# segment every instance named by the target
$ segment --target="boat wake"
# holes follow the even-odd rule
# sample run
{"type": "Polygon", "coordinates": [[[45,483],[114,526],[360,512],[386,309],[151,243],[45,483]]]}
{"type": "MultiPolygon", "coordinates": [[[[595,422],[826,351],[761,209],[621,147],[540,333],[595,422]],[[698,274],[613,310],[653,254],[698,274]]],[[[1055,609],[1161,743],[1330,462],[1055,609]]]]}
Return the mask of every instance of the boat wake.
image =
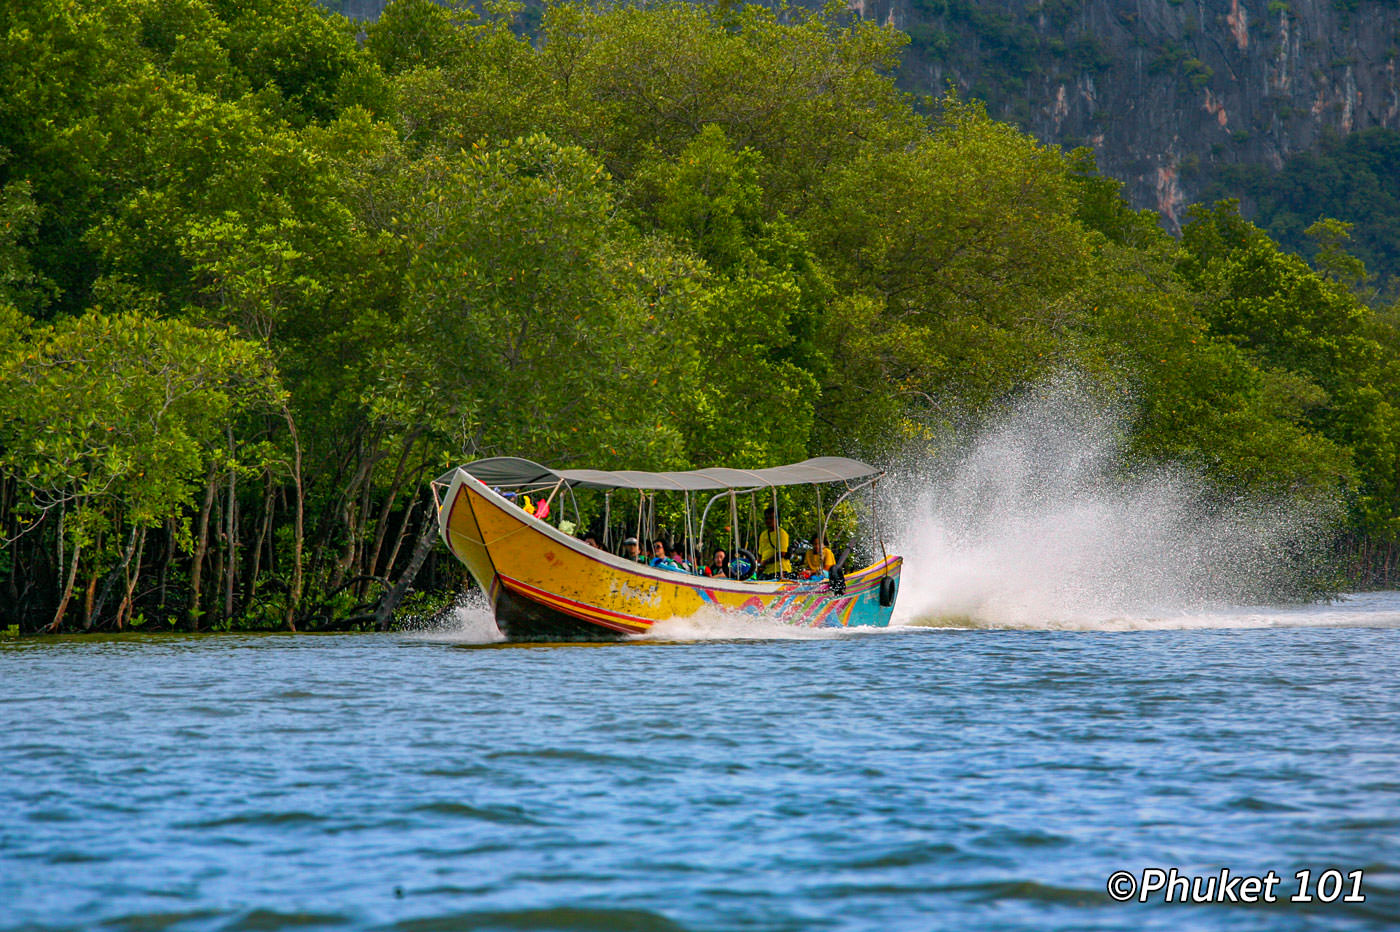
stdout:
{"type": "Polygon", "coordinates": [[[648,633],[632,639],[642,641],[727,641],[750,640],[816,640],[846,637],[889,629],[869,627],[844,628],[834,627],[815,628],[792,625],[775,618],[758,615],[741,615],[716,611],[704,611],[689,617],[676,617],[655,623],[648,633]]]}
{"type": "Polygon", "coordinates": [[[1216,608],[1140,614],[1043,616],[1035,619],[931,612],[911,615],[897,621],[888,631],[944,629],[983,629],[1093,631],[1135,631],[1201,629],[1298,628],[1306,627],[1400,628],[1400,592],[1367,592],[1344,595],[1330,602],[1298,605],[1221,606],[1216,608]]]}
{"type": "Polygon", "coordinates": [[[496,626],[491,609],[483,593],[478,589],[473,588],[459,596],[451,608],[410,631],[411,636],[417,639],[439,643],[459,645],[485,645],[505,642],[505,638],[496,626]]]}
{"type": "MultiPolygon", "coordinates": [[[[850,629],[797,627],[769,617],[731,614],[718,611],[703,611],[685,619],[678,617],[657,622],[648,633],[623,639],[628,643],[764,640],[801,640],[826,639],[887,629],[863,628],[850,629]]],[[[460,646],[493,645],[507,642],[496,626],[489,606],[482,594],[474,589],[461,596],[452,608],[408,632],[409,636],[418,640],[460,646]]]]}
{"type": "Polygon", "coordinates": [[[1220,498],[1197,473],[1183,466],[1161,466],[1147,472],[1126,470],[1123,446],[1131,425],[1126,413],[1094,403],[1074,378],[1063,378],[1032,395],[997,423],[943,457],[912,462],[896,470],[886,487],[904,498],[891,549],[906,559],[894,624],[911,626],[1102,629],[1352,623],[1335,620],[1365,616],[1345,609],[1242,607],[1302,590],[1299,582],[1315,571],[1325,551],[1334,505],[1220,498]]]}

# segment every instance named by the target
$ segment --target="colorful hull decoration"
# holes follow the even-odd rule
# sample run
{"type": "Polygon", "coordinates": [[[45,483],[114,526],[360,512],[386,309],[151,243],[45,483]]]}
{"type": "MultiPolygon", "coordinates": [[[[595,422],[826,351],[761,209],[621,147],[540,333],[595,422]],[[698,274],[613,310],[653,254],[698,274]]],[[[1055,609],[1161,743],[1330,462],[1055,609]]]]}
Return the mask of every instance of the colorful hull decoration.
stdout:
{"type": "Polygon", "coordinates": [[[656,622],[711,610],[768,617],[805,627],[886,626],[892,614],[902,561],[894,555],[846,576],[845,591],[834,594],[825,580],[741,581],[698,576],[642,565],[589,546],[530,515],[462,470],[457,470],[440,504],[439,523],[443,540],[488,597],[499,629],[510,640],[603,640],[647,633],[656,622]]]}

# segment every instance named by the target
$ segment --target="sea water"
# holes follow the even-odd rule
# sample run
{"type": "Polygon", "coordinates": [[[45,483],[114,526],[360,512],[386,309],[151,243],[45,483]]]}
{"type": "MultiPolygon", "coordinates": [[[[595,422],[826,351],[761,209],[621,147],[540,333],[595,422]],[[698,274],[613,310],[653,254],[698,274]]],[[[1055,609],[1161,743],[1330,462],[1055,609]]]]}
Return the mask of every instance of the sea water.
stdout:
{"type": "Polygon", "coordinates": [[[358,930],[1393,929],[1400,920],[1400,638],[1400,596],[1388,592],[1312,607],[1250,609],[1119,620],[1115,630],[1019,630],[906,625],[857,634],[799,632],[715,619],[665,625],[649,638],[607,646],[500,646],[481,612],[464,608],[438,628],[408,634],[224,636],[15,641],[0,646],[0,930],[354,929],[358,930]],[[1113,902],[1104,886],[1113,872],[1172,867],[1193,875],[1362,871],[1365,901],[1247,906],[1113,902]]]}

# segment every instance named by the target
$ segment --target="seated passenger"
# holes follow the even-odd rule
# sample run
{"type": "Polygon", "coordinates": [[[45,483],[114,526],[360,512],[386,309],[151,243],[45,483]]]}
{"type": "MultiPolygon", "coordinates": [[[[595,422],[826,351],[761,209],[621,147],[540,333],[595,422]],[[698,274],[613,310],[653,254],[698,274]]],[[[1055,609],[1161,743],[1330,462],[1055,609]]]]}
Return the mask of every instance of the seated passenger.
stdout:
{"type": "Polygon", "coordinates": [[[673,545],[670,549],[670,560],[682,571],[688,573],[693,573],[693,568],[685,558],[684,554],[680,547],[673,545]]]}
{"type": "Polygon", "coordinates": [[[652,542],[652,555],[648,565],[658,568],[673,570],[681,569],[667,556],[667,552],[664,541],[658,539],[652,542]]]}
{"type": "Polygon", "coordinates": [[[724,578],[729,576],[729,562],[726,552],[722,549],[718,549],[714,552],[711,562],[704,568],[704,574],[709,577],[715,577],[724,578]]]}
{"type": "Polygon", "coordinates": [[[625,559],[639,563],[647,563],[647,558],[640,552],[640,548],[636,537],[628,537],[623,542],[621,556],[625,559]]]}
{"type": "Polygon", "coordinates": [[[792,572],[791,564],[786,555],[789,544],[789,534],[778,526],[774,510],[771,506],[766,509],[764,514],[767,530],[759,535],[757,554],[760,565],[760,576],[771,578],[792,572]]]}
{"type": "Polygon", "coordinates": [[[812,548],[806,553],[804,561],[804,570],[808,577],[824,578],[835,563],[835,557],[831,550],[825,546],[820,535],[816,535],[811,538],[812,548]]]}

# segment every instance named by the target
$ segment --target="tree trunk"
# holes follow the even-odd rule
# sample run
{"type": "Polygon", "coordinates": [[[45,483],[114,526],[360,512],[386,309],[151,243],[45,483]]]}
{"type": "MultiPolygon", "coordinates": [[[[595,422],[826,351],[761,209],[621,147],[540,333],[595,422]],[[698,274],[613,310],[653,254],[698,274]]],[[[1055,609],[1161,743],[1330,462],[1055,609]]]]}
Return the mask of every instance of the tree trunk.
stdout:
{"type": "Polygon", "coordinates": [[[134,592],[138,583],[143,558],[147,529],[143,526],[138,532],[133,528],[133,541],[135,545],[134,558],[130,548],[124,565],[125,583],[125,591],[118,610],[116,624],[118,630],[122,630],[125,622],[129,621],[132,613],[134,592]]]}
{"type": "Polygon", "coordinates": [[[411,431],[408,436],[396,467],[394,477],[376,521],[376,535],[371,555],[363,570],[364,574],[388,576],[393,566],[385,566],[383,573],[379,573],[378,564],[386,534],[388,521],[394,503],[402,488],[405,467],[409,456],[416,442],[418,431],[411,431]]]}
{"type": "Polygon", "coordinates": [[[191,620],[193,630],[198,632],[200,625],[200,601],[202,569],[208,546],[209,520],[216,492],[217,467],[211,464],[204,501],[201,509],[197,539],[191,566],[190,593],[187,612],[191,620]]]}
{"type": "MultiPolygon", "coordinates": [[[[234,592],[238,563],[238,520],[236,486],[236,469],[231,466],[229,471],[228,490],[228,498],[225,523],[227,533],[228,547],[224,585],[224,594],[223,617],[225,621],[232,619],[234,612],[234,592]]],[[[228,430],[231,458],[233,454],[233,435],[231,425],[228,430]]]]}
{"type": "Polygon", "coordinates": [[[53,620],[47,629],[50,633],[55,632],[59,629],[70,599],[77,573],[79,558],[81,550],[81,544],[74,542],[71,565],[66,585],[53,620]]]}
{"type": "Polygon", "coordinates": [[[103,578],[88,624],[84,627],[86,631],[97,624],[116,584],[117,576],[122,572],[123,564],[119,562],[109,570],[103,578]]]}
{"type": "Polygon", "coordinates": [[[372,477],[374,468],[382,457],[375,449],[380,434],[376,431],[367,444],[362,442],[359,467],[351,482],[344,491],[341,508],[341,513],[347,536],[345,546],[335,565],[328,589],[335,590],[341,586],[355,564],[360,546],[364,516],[367,509],[367,497],[372,488],[372,477]],[[362,506],[356,499],[363,499],[366,503],[362,506]]]}
{"type": "Polygon", "coordinates": [[[251,564],[245,586],[245,603],[252,601],[256,594],[261,568],[261,563],[264,545],[268,539],[274,512],[275,498],[274,476],[270,469],[267,474],[267,486],[263,502],[263,517],[256,542],[251,555],[251,564]]]}
{"type": "Polygon", "coordinates": [[[285,620],[288,630],[297,631],[295,622],[302,594],[303,578],[302,560],[304,539],[304,490],[302,478],[302,456],[298,433],[289,407],[283,407],[284,414],[293,442],[294,461],[293,466],[293,476],[296,494],[295,523],[294,528],[293,579],[289,594],[285,620]]]}
{"type": "Polygon", "coordinates": [[[213,552],[213,563],[210,576],[211,584],[210,611],[217,617],[221,615],[222,602],[221,593],[225,565],[224,560],[227,547],[227,541],[225,529],[225,510],[216,497],[214,508],[214,517],[215,525],[212,535],[215,544],[213,552]]]}
{"type": "Polygon", "coordinates": [[[163,617],[166,608],[169,573],[175,550],[175,527],[173,518],[166,518],[164,532],[164,547],[159,574],[159,598],[158,611],[163,617]]]}
{"type": "MultiPolygon", "coordinates": [[[[364,572],[361,568],[366,555],[366,536],[372,503],[373,482],[372,473],[362,487],[359,505],[356,516],[356,526],[352,537],[353,545],[353,558],[349,568],[350,572],[363,576],[364,572]]],[[[363,578],[356,586],[356,596],[362,598],[365,584],[363,578]]]]}
{"type": "Polygon", "coordinates": [[[385,630],[393,613],[407,593],[428,555],[438,531],[436,517],[430,508],[425,516],[408,565],[396,584],[382,597],[375,613],[375,625],[378,630],[385,630]]]}
{"type": "Polygon", "coordinates": [[[414,516],[419,505],[419,501],[415,499],[406,510],[398,532],[396,536],[395,544],[390,553],[381,574],[384,578],[388,578],[391,574],[404,540],[406,539],[414,516]]]}
{"type": "Polygon", "coordinates": [[[338,590],[348,575],[354,561],[356,544],[357,530],[356,506],[353,498],[347,498],[343,507],[343,520],[346,531],[346,539],[344,547],[334,566],[328,586],[329,591],[338,590]]]}
{"type": "Polygon", "coordinates": [[[83,626],[84,630],[90,629],[93,621],[94,600],[96,592],[96,588],[100,575],[95,568],[85,588],[83,626]]]}
{"type": "MultiPolygon", "coordinates": [[[[381,431],[377,427],[367,441],[363,431],[357,433],[354,444],[355,452],[344,462],[347,467],[352,460],[358,463],[352,478],[323,511],[312,539],[316,541],[310,563],[310,575],[318,579],[326,548],[333,537],[333,526],[338,518],[344,522],[351,539],[347,545],[348,558],[345,551],[338,557],[328,588],[333,590],[338,587],[348,571],[349,560],[353,560],[354,537],[353,502],[381,456],[375,451],[381,431]]],[[[344,473],[343,468],[337,475],[336,480],[344,473]]]]}

